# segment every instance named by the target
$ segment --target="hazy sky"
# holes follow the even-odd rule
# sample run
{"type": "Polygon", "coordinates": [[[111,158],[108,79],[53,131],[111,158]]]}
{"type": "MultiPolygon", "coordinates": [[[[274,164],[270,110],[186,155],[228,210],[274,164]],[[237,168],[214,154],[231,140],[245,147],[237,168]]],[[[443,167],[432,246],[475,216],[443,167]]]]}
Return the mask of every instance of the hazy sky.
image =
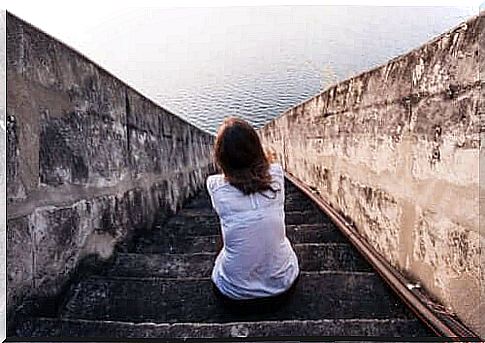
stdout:
{"type": "MultiPolygon", "coordinates": [[[[144,78],[152,77],[154,73],[167,71],[163,65],[179,65],[178,80],[193,76],[194,70],[198,70],[198,77],[206,77],[213,72],[204,68],[216,59],[223,58],[223,53],[232,51],[232,58],[243,60],[254,56],[253,51],[258,50],[264,57],[265,39],[284,39],[294,33],[285,31],[285,25],[290,14],[293,20],[300,23],[299,28],[304,30],[316,21],[329,22],[329,26],[347,26],[350,32],[356,35],[361,27],[373,22],[378,24],[394,20],[386,16],[385,11],[378,7],[361,7],[362,15],[359,19],[352,15],[341,15],[346,12],[340,7],[318,7],[317,11],[299,6],[283,9],[277,7],[167,8],[138,8],[105,4],[101,1],[95,6],[63,5],[53,8],[36,6],[32,3],[16,0],[8,9],[22,18],[78,50],[99,64],[131,83],[140,81],[144,78]],[[241,50],[240,43],[244,40],[245,47],[241,50]]],[[[475,2],[464,1],[457,11],[456,16],[465,19],[477,13],[475,2]]],[[[420,29],[424,24],[411,23],[408,28],[420,29]]],[[[437,20],[436,16],[430,16],[430,20],[437,20]]]]}
{"type": "Polygon", "coordinates": [[[476,14],[479,3],[466,1],[453,7],[296,6],[226,7],[150,7],[140,8],[117,6],[101,1],[95,7],[71,2],[54,7],[42,6],[16,0],[8,10],[79,51],[150,98],[178,114],[204,122],[206,109],[211,113],[222,112],[226,106],[243,106],[255,99],[256,103],[235,113],[267,111],[268,115],[261,115],[261,122],[319,90],[318,80],[312,80],[311,72],[322,78],[329,67],[339,80],[364,71],[418,46],[476,14]],[[193,96],[209,97],[215,93],[232,100],[231,104],[219,103],[223,110],[217,110],[210,98],[200,106],[200,101],[193,96]],[[286,82],[289,86],[280,88],[275,93],[267,92],[275,82],[286,82]],[[285,92],[288,99],[270,101],[285,92]],[[314,82],[312,88],[297,83],[314,82]],[[240,96],[242,88],[249,93],[246,97],[240,96]],[[266,88],[253,91],[266,82],[266,88]]]}

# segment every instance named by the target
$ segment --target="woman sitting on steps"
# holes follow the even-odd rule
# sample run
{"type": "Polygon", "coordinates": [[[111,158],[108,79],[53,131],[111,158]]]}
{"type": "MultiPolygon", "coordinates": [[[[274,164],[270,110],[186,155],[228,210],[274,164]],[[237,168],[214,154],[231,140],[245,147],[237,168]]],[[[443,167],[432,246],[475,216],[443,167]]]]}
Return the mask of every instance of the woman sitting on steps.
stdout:
{"type": "Polygon", "coordinates": [[[207,187],[214,208],[220,218],[223,246],[216,259],[211,277],[216,295],[231,309],[239,311],[260,312],[264,310],[272,311],[285,300],[294,288],[299,272],[297,257],[286,235],[284,213],[284,175],[282,167],[276,163],[272,163],[265,154],[256,131],[246,121],[236,118],[227,118],[219,129],[215,144],[214,155],[216,165],[222,174],[212,175],[207,178],[207,187]]]}

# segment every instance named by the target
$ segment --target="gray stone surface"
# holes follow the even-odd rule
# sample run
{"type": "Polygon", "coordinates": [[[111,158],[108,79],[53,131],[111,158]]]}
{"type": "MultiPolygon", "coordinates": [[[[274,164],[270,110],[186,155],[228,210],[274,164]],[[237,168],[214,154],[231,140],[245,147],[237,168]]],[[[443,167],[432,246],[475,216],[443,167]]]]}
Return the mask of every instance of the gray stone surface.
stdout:
{"type": "MultiPolygon", "coordinates": [[[[135,252],[144,253],[182,253],[213,252],[217,250],[220,243],[217,239],[220,230],[218,218],[210,203],[207,194],[203,194],[193,199],[174,217],[162,224],[157,225],[146,231],[140,231],[135,240],[135,252]]],[[[286,212],[285,217],[287,225],[286,229],[288,237],[292,243],[345,242],[346,240],[333,223],[328,220],[314,204],[292,185],[287,182],[285,196],[285,206],[286,212]]]]}
{"type": "MultiPolygon", "coordinates": [[[[135,252],[142,253],[185,253],[187,254],[201,252],[216,252],[220,244],[220,236],[216,235],[202,236],[178,236],[156,229],[139,236],[135,245],[135,252]]],[[[341,243],[346,242],[345,238],[332,223],[322,223],[318,224],[310,224],[286,225],[286,233],[289,240],[295,244],[301,243],[330,242],[341,243]]]]}
{"type": "Polygon", "coordinates": [[[285,210],[285,222],[287,225],[300,224],[304,223],[307,224],[314,224],[321,223],[325,221],[325,217],[322,213],[309,210],[301,211],[291,211],[285,210]]]}
{"type": "Polygon", "coordinates": [[[287,225],[286,228],[287,236],[291,242],[298,243],[326,242],[342,243],[347,241],[343,235],[330,221],[316,224],[307,224],[287,225]]]}
{"type": "Polygon", "coordinates": [[[209,278],[181,279],[149,278],[115,277],[92,277],[81,281],[73,291],[73,295],[61,313],[62,318],[69,318],[139,322],[167,322],[171,323],[188,322],[201,322],[210,323],[219,322],[303,319],[307,320],[328,319],[374,318],[378,319],[389,318],[412,318],[411,314],[374,273],[341,272],[318,272],[316,273],[303,273],[294,293],[288,302],[277,311],[271,313],[242,316],[230,313],[214,295],[209,278]]]}
{"type": "Polygon", "coordinates": [[[135,232],[167,217],[204,185],[205,177],[213,170],[210,153],[213,137],[163,109],[72,49],[12,15],[7,13],[7,53],[6,74],[8,78],[7,105],[6,136],[8,227],[8,288],[7,305],[9,313],[14,314],[25,300],[54,296],[63,290],[81,260],[90,254],[108,258],[116,247],[125,244],[135,232]]]}
{"type": "MultiPolygon", "coordinates": [[[[6,63],[6,12],[3,10],[0,11],[0,211],[1,215],[0,224],[0,255],[3,261],[6,257],[6,244],[7,240],[6,233],[6,221],[5,217],[6,209],[6,180],[7,176],[6,163],[6,128],[7,124],[5,112],[6,104],[5,94],[6,92],[6,73],[5,69],[6,63]]],[[[0,341],[6,337],[6,289],[7,277],[5,268],[0,269],[0,341]]]]}
{"type": "Polygon", "coordinates": [[[6,257],[6,277],[7,285],[16,285],[16,287],[7,287],[6,291],[7,299],[15,303],[20,303],[23,297],[32,287],[34,280],[34,245],[31,237],[29,223],[27,218],[18,218],[20,219],[11,220],[7,228],[7,235],[6,243],[8,247],[6,257]]]}
{"type": "Polygon", "coordinates": [[[479,70],[484,64],[483,46],[485,27],[484,11],[480,15],[472,18],[415,49],[378,66],[330,87],[319,94],[288,110],[259,130],[263,144],[273,151],[284,166],[285,170],[314,190],[326,201],[355,224],[355,229],[394,267],[409,275],[473,329],[485,337],[485,325],[482,314],[485,305],[485,277],[482,249],[485,236],[480,227],[480,193],[484,188],[479,186],[480,134],[483,129],[483,78],[479,70]]]}
{"type": "MultiPolygon", "coordinates": [[[[206,193],[202,192],[199,196],[190,200],[187,207],[173,217],[157,229],[138,237],[138,242],[128,249],[129,253],[117,252],[114,258],[107,262],[95,261],[88,265],[98,265],[82,274],[55,304],[54,310],[41,308],[36,318],[26,318],[16,329],[16,334],[21,337],[65,335],[71,337],[164,337],[173,338],[196,337],[260,337],[275,336],[284,340],[285,336],[354,335],[381,335],[403,337],[433,336],[390,290],[356,251],[346,241],[325,215],[319,224],[301,224],[305,217],[297,216],[297,224],[289,226],[289,233],[306,243],[293,242],[302,271],[301,278],[289,300],[278,309],[270,311],[263,305],[254,313],[240,314],[231,312],[213,293],[209,276],[212,269],[215,255],[213,248],[216,243],[203,227],[215,225],[208,218],[214,218],[206,193]],[[181,253],[175,253],[164,245],[168,233],[178,242],[183,241],[177,247],[181,253]],[[148,252],[157,244],[163,253],[155,254],[148,252]],[[186,226],[194,232],[187,237],[186,226]]],[[[300,203],[309,201],[287,182],[288,199],[300,203]]],[[[313,216],[323,214],[313,207],[313,216]]]]}
{"type": "MultiPolygon", "coordinates": [[[[97,337],[130,338],[215,338],[219,339],[227,338],[248,337],[244,342],[249,342],[250,338],[287,336],[296,338],[301,336],[316,342],[319,336],[362,336],[362,342],[372,342],[365,337],[432,337],[429,331],[424,330],[418,321],[406,319],[343,319],[333,320],[329,319],[317,320],[299,320],[251,322],[214,323],[179,323],[169,324],[145,323],[137,324],[124,322],[77,320],[42,318],[26,321],[18,331],[20,337],[97,337]]],[[[400,338],[400,342],[406,341],[400,338]]],[[[280,340],[285,341],[289,338],[280,340]]]]}
{"type": "MultiPolygon", "coordinates": [[[[103,271],[107,275],[128,276],[147,277],[151,276],[172,278],[195,277],[209,277],[213,267],[216,255],[215,253],[199,252],[200,253],[182,254],[117,254],[112,266],[103,271]]],[[[371,267],[358,255],[352,247],[344,243],[315,243],[311,244],[298,244],[293,246],[300,262],[300,270],[305,271],[320,271],[331,270],[354,271],[372,271],[371,267]]]]}

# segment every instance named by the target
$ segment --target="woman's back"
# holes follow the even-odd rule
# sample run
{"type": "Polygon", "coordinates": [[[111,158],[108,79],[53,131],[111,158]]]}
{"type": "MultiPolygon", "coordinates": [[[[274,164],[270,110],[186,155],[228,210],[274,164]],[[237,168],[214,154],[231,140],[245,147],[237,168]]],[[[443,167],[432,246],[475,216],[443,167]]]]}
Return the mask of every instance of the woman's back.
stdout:
{"type": "Polygon", "coordinates": [[[222,174],[210,176],[207,180],[207,187],[214,207],[220,218],[222,235],[224,245],[216,260],[212,275],[212,279],[223,294],[234,299],[247,299],[277,295],[287,290],[299,274],[297,258],[286,236],[284,220],[284,177],[282,167],[278,164],[271,164],[269,170],[272,181],[272,185],[276,192],[269,190],[259,193],[245,194],[225,180],[222,174]]]}

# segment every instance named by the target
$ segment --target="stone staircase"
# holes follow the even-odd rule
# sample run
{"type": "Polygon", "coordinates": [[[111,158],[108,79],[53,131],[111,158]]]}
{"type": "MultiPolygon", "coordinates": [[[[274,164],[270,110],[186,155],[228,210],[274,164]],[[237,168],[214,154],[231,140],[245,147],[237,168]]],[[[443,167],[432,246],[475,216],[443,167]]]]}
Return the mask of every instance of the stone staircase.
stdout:
{"type": "Polygon", "coordinates": [[[17,336],[70,337],[155,337],[172,338],[249,337],[358,336],[428,337],[435,336],[405,306],[323,213],[293,185],[286,182],[286,214],[287,234],[299,257],[301,278],[291,299],[276,312],[245,315],[229,313],[212,293],[209,277],[219,242],[218,234],[219,228],[218,218],[212,209],[208,195],[203,191],[174,216],[161,225],[137,238],[128,252],[118,252],[111,262],[75,282],[59,303],[54,314],[31,317],[21,322],[16,331],[17,336]]]}

